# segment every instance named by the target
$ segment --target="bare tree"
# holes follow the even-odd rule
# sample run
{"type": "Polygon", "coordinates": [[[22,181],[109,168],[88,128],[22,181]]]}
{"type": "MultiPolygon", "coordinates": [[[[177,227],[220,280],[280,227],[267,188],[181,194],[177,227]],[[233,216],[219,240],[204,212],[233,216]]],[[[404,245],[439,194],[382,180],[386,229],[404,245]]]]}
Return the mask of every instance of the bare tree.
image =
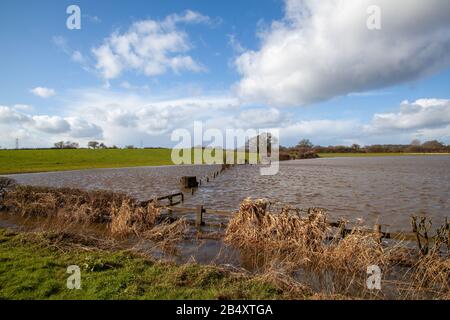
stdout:
{"type": "Polygon", "coordinates": [[[99,145],[99,142],[95,141],[89,141],[88,144],[88,148],[97,149],[99,145]]]}
{"type": "Polygon", "coordinates": [[[298,148],[304,148],[309,149],[313,147],[313,143],[308,139],[302,139],[297,145],[298,148]]]}
{"type": "Polygon", "coordinates": [[[58,149],[63,149],[64,147],[64,143],[63,141],[59,141],[59,142],[54,143],[54,147],[58,149]]]}

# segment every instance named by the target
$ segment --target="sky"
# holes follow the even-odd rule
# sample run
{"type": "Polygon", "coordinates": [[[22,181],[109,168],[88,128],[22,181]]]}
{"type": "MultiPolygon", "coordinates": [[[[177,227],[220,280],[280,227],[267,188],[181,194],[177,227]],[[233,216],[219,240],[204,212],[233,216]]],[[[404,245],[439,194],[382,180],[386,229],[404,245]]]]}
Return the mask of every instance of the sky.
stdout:
{"type": "Polygon", "coordinates": [[[51,147],[56,141],[75,141],[84,146],[93,139],[109,145],[123,145],[173,147],[177,142],[171,140],[171,134],[182,127],[192,131],[194,121],[200,121],[206,129],[251,129],[280,128],[280,144],[290,146],[305,138],[317,145],[332,145],[410,143],[414,138],[423,141],[436,139],[450,145],[450,2],[446,0],[251,0],[237,1],[181,0],[123,1],[1,0],[0,9],[0,148],[14,148],[18,137],[20,147],[51,147]],[[69,29],[67,7],[77,5],[80,9],[80,29],[69,29]]]}

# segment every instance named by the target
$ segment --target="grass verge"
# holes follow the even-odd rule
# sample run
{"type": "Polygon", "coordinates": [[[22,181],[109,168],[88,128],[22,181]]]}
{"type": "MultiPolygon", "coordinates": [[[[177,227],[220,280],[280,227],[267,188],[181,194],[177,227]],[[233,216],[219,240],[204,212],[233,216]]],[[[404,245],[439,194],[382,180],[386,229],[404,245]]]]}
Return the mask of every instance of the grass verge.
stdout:
{"type": "MultiPolygon", "coordinates": [[[[9,174],[60,171],[103,168],[118,168],[127,167],[154,166],[173,165],[171,157],[172,149],[158,148],[150,149],[99,149],[95,150],[89,149],[50,149],[28,150],[0,150],[0,174],[9,174]]],[[[194,159],[194,149],[191,149],[191,159],[194,159]]],[[[239,154],[243,152],[235,152],[235,157],[239,154]]],[[[248,160],[248,153],[244,156],[248,160]]],[[[184,150],[189,151],[189,149],[184,150]]]]}
{"type": "Polygon", "coordinates": [[[171,149],[102,149],[98,150],[80,149],[65,149],[61,150],[53,149],[47,150],[0,150],[0,174],[27,173],[86,169],[143,166],[172,165],[171,154],[171,149]]]}
{"type": "Polygon", "coordinates": [[[275,299],[304,298],[308,297],[307,291],[296,291],[284,289],[270,279],[237,273],[214,266],[203,266],[195,264],[178,265],[169,263],[151,261],[140,255],[127,251],[118,251],[98,249],[99,245],[94,243],[90,246],[83,242],[83,246],[76,237],[52,233],[17,233],[4,229],[0,229],[0,299],[275,299]],[[81,269],[81,290],[67,290],[66,281],[69,276],[66,272],[68,265],[78,265],[81,269]]]}

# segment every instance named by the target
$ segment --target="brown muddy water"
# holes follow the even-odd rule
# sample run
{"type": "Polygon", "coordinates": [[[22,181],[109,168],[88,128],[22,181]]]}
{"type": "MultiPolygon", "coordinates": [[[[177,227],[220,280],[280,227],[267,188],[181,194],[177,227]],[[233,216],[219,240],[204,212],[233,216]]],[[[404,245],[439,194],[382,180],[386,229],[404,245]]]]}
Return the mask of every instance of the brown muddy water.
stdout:
{"type": "Polygon", "coordinates": [[[389,231],[410,231],[410,215],[422,213],[432,217],[436,225],[441,224],[450,214],[450,156],[405,156],[399,157],[345,158],[331,158],[289,161],[281,163],[279,173],[273,176],[260,176],[258,166],[247,165],[237,166],[226,171],[208,183],[203,183],[192,196],[189,191],[180,189],[179,178],[185,175],[191,175],[203,178],[219,170],[220,166],[197,166],[193,165],[112,169],[101,169],[61,172],[10,175],[8,176],[23,184],[91,189],[104,189],[119,192],[125,192],[138,199],[145,200],[181,191],[185,192],[186,200],[181,206],[192,206],[203,203],[206,208],[231,211],[238,209],[239,203],[247,197],[268,199],[274,201],[303,208],[320,207],[327,209],[332,220],[345,218],[351,221],[362,219],[364,224],[371,226],[375,223],[380,223],[389,231]]]}

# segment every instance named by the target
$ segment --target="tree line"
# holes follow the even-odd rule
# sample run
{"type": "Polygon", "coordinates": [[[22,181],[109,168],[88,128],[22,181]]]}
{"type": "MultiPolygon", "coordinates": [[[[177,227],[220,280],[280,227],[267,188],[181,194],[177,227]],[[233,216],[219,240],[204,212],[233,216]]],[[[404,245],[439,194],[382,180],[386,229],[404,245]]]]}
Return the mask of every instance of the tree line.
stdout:
{"type": "Polygon", "coordinates": [[[318,153],[450,153],[450,146],[436,140],[432,140],[421,143],[419,140],[415,139],[409,144],[380,144],[361,146],[358,144],[354,144],[350,146],[343,146],[339,145],[335,146],[326,146],[315,145],[308,139],[302,139],[296,146],[290,147],[280,147],[280,159],[283,160],[296,159],[313,158],[318,157],[318,153]]]}
{"type": "MultiPolygon", "coordinates": [[[[80,148],[80,147],[79,143],[75,142],[67,141],[61,141],[54,143],[53,149],[76,149],[80,148]]],[[[115,145],[109,147],[102,142],[94,141],[89,141],[87,144],[87,148],[90,149],[117,149],[119,148],[115,145]]],[[[134,149],[136,148],[132,145],[128,145],[124,147],[126,148],[124,149],[134,149]]]]}

